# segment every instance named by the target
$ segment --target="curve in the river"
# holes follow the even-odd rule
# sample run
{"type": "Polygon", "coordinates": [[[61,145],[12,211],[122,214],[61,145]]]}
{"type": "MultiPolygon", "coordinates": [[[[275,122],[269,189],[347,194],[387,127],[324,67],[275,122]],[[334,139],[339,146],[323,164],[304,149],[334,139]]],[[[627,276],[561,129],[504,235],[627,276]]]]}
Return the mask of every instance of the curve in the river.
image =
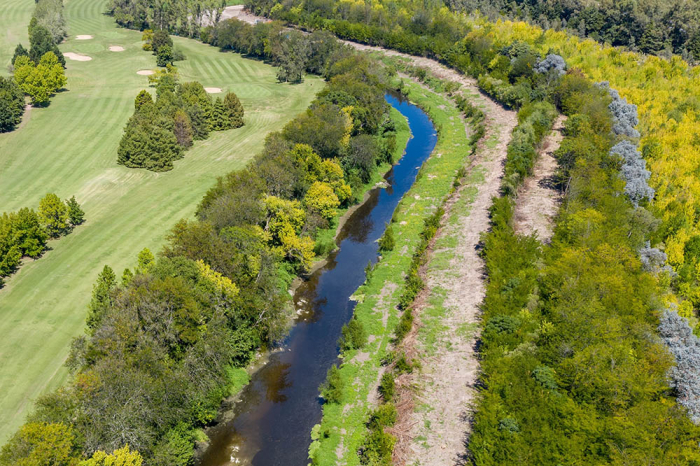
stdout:
{"type": "Polygon", "coordinates": [[[220,424],[210,432],[211,443],[201,460],[201,466],[249,465],[266,466],[307,465],[311,428],[320,421],[322,413],[319,389],[329,368],[338,361],[338,340],[342,326],[351,319],[355,304],[350,297],[365,280],[364,270],[368,262],[376,263],[378,256],[377,243],[400,200],[413,184],[420,167],[432,152],[437,140],[435,129],[427,115],[415,105],[387,96],[387,101],[407,118],[412,134],[403,157],[386,176],[389,187],[373,189],[367,201],[349,217],[337,238],[339,249],[330,255],[327,263],[298,288],[294,297],[295,307],[303,311],[285,341],[282,350],[271,355],[269,362],[254,374],[250,384],[244,388],[230,421],[220,424]]]}

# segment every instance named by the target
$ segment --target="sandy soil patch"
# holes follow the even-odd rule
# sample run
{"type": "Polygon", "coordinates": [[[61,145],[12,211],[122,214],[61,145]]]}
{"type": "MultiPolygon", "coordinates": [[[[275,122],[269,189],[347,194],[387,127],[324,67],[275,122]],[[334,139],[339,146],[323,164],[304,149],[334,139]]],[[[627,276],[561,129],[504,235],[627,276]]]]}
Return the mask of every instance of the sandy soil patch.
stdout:
{"type": "Polygon", "coordinates": [[[78,40],[88,40],[93,39],[93,36],[91,35],[77,35],[76,38],[78,40]]]}
{"type": "Polygon", "coordinates": [[[89,56],[71,52],[64,52],[63,55],[67,58],[74,61],[91,61],[93,57],[89,57],[89,56]]]}
{"type": "Polygon", "coordinates": [[[212,94],[221,93],[222,91],[222,89],[217,87],[206,87],[205,90],[208,93],[212,94]]]}
{"type": "Polygon", "coordinates": [[[531,177],[526,179],[519,191],[513,219],[515,232],[521,235],[529,235],[536,232],[539,239],[546,243],[550,242],[553,232],[553,219],[557,212],[561,197],[561,193],[555,188],[553,178],[558,165],[553,153],[558,149],[563,138],[562,130],[566,116],[560,115],[554,123],[552,131],[544,140],[531,177]]]}
{"type": "Polygon", "coordinates": [[[139,75],[147,76],[155,74],[155,71],[151,70],[141,70],[137,71],[138,76],[139,75]]]}
{"type": "Polygon", "coordinates": [[[110,46],[109,49],[109,51],[116,52],[123,52],[125,49],[123,47],[119,46],[110,46]]]}

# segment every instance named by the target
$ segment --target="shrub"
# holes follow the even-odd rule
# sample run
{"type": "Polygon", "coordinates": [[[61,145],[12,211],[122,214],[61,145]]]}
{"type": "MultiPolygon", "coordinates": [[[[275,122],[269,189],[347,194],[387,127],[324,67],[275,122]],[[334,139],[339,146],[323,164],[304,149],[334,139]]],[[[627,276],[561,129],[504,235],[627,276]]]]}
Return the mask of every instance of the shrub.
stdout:
{"type": "Polygon", "coordinates": [[[392,401],[395,394],[395,385],[394,376],[390,371],[386,371],[383,375],[378,389],[380,394],[384,400],[384,401],[388,402],[392,401]]]}
{"type": "Polygon", "coordinates": [[[346,351],[354,349],[361,349],[367,342],[367,335],[363,325],[360,321],[355,318],[353,318],[342,328],[340,342],[339,340],[339,345],[342,351],[346,351]]]}
{"type": "Polygon", "coordinates": [[[378,245],[379,243],[379,250],[382,252],[392,251],[395,246],[395,240],[394,235],[393,228],[391,224],[386,224],[385,232],[379,240],[378,245]]]}
{"type": "Polygon", "coordinates": [[[344,382],[341,376],[340,371],[337,366],[333,365],[328,371],[326,380],[321,388],[321,395],[327,403],[340,403],[342,396],[344,386],[344,382]]]}

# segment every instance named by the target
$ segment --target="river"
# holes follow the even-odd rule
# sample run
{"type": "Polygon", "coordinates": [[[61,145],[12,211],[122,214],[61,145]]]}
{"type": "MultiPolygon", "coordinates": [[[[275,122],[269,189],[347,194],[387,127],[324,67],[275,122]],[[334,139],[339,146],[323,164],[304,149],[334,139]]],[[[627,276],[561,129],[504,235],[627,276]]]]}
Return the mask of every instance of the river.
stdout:
{"type": "Polygon", "coordinates": [[[365,280],[365,268],[368,262],[376,263],[378,256],[377,243],[399,202],[414,183],[419,169],[431,153],[437,141],[436,131],[427,115],[417,106],[388,95],[386,101],[407,118],[412,134],[402,158],[385,176],[389,187],[372,189],[368,198],[347,220],[337,238],[338,249],[329,256],[328,261],[297,288],[294,297],[295,309],[301,310],[294,326],[282,344],[281,350],[273,353],[266,364],[253,375],[250,384],[243,389],[228,421],[222,422],[210,431],[211,444],[200,461],[200,466],[252,465],[261,466],[302,466],[307,464],[311,428],[321,420],[323,400],[319,396],[319,389],[332,365],[339,362],[337,342],[343,326],[351,319],[356,304],[349,298],[365,280]]]}

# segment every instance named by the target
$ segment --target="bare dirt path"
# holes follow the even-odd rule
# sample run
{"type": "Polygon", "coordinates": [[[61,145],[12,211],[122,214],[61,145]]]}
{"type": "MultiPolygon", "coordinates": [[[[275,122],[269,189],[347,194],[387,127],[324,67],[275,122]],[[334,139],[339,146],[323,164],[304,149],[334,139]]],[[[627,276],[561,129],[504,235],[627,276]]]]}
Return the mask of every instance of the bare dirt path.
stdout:
{"type": "Polygon", "coordinates": [[[554,187],[553,177],[557,168],[557,163],[553,154],[559,147],[563,138],[563,125],[566,117],[561,115],[555,120],[551,133],[545,138],[533,171],[533,175],[525,180],[518,194],[516,207],[514,213],[514,228],[517,234],[526,235],[536,233],[540,240],[547,243],[551,240],[554,220],[561,198],[560,192],[554,187]]]}

